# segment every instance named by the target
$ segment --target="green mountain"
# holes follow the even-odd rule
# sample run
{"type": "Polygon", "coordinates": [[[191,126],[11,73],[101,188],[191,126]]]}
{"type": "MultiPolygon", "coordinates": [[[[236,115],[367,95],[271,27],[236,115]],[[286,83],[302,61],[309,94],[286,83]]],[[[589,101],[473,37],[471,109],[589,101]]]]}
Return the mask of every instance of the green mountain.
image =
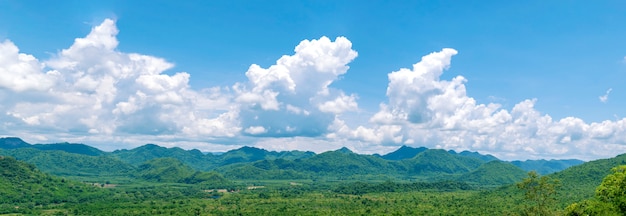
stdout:
{"type": "Polygon", "coordinates": [[[377,156],[356,154],[344,148],[338,150],[325,152],[308,158],[292,160],[279,159],[271,160],[264,160],[251,163],[237,164],[218,168],[217,170],[229,178],[238,179],[299,179],[303,178],[326,179],[353,179],[357,180],[370,179],[376,179],[381,180],[398,178],[402,179],[411,178],[418,178],[424,180],[450,180],[455,176],[471,172],[485,162],[475,158],[453,155],[443,150],[427,150],[410,159],[400,160],[386,160],[377,156]]]}
{"type": "Polygon", "coordinates": [[[541,160],[537,160],[515,161],[511,161],[511,165],[512,164],[524,170],[529,171],[535,171],[540,174],[544,175],[560,171],[568,168],[572,166],[578,165],[584,163],[584,161],[574,159],[564,160],[541,160]]]}
{"type": "Polygon", "coordinates": [[[194,169],[184,164],[176,158],[157,158],[148,161],[138,166],[138,171],[136,175],[140,178],[148,181],[161,182],[182,182],[186,179],[190,177],[195,173],[194,169]]]}
{"type": "Polygon", "coordinates": [[[66,152],[86,155],[93,156],[99,156],[104,154],[106,153],[96,148],[83,144],[69,143],[65,142],[65,143],[43,144],[36,144],[29,147],[41,150],[57,150],[66,152]]]}
{"type": "Polygon", "coordinates": [[[238,149],[231,150],[218,156],[217,156],[219,165],[222,166],[231,164],[240,163],[253,162],[263,160],[284,159],[291,160],[307,158],[311,157],[315,155],[315,153],[308,151],[283,151],[279,152],[273,151],[269,151],[253,147],[244,146],[238,149]]]}
{"type": "Polygon", "coordinates": [[[610,174],[611,169],[619,165],[626,165],[626,153],[613,158],[590,161],[549,175],[551,177],[560,180],[561,184],[561,188],[560,192],[563,197],[564,203],[571,203],[576,202],[593,197],[596,187],[601,184],[603,178],[610,174]]]}
{"type": "Polygon", "coordinates": [[[361,155],[353,153],[345,147],[339,150],[326,152],[303,159],[287,160],[282,158],[269,160],[264,160],[251,163],[241,164],[235,164],[218,168],[217,170],[229,178],[242,179],[286,179],[323,178],[344,179],[367,175],[384,175],[382,174],[397,175],[400,169],[405,168],[393,162],[385,160],[381,158],[369,155],[361,155]]]}
{"type": "Polygon", "coordinates": [[[209,170],[215,167],[215,156],[210,154],[204,154],[198,150],[185,150],[177,147],[167,148],[152,144],[148,144],[129,150],[117,150],[111,153],[111,156],[127,163],[137,166],[151,160],[165,157],[174,158],[197,170],[209,170]]]}
{"type": "Polygon", "coordinates": [[[57,150],[64,151],[69,153],[73,153],[94,156],[104,155],[104,152],[96,148],[84,144],[66,143],[68,142],[63,143],[45,144],[38,144],[32,145],[23,141],[19,138],[13,137],[8,137],[6,138],[0,138],[0,148],[3,149],[31,148],[42,150],[57,150]]]}
{"type": "Polygon", "coordinates": [[[467,173],[477,168],[484,163],[483,161],[475,158],[454,155],[444,150],[438,149],[430,149],[420,153],[413,158],[401,161],[410,168],[409,172],[421,175],[440,174],[454,174],[467,173]]]}
{"type": "Polygon", "coordinates": [[[423,147],[415,148],[404,145],[397,149],[397,150],[382,156],[380,157],[387,160],[400,160],[412,158],[416,156],[418,154],[422,152],[427,150],[427,148],[423,147]]]}
{"type": "Polygon", "coordinates": [[[448,152],[452,154],[456,154],[462,156],[476,158],[486,162],[497,160],[500,160],[494,156],[490,155],[491,154],[484,155],[477,152],[463,151],[458,153],[452,150],[448,151],[448,152]]]}
{"type": "Polygon", "coordinates": [[[39,171],[34,165],[19,161],[11,157],[0,156],[0,214],[11,213],[36,214],[33,210],[36,206],[43,206],[51,204],[74,203],[80,203],[98,197],[104,197],[108,192],[83,183],[64,180],[39,171]]]}
{"type": "Polygon", "coordinates": [[[205,172],[197,171],[178,160],[174,158],[159,158],[150,160],[138,167],[137,177],[149,181],[167,183],[177,183],[198,184],[216,187],[229,185],[233,184],[217,172],[205,172]]]}
{"type": "Polygon", "coordinates": [[[474,183],[485,186],[488,185],[499,186],[513,183],[518,182],[523,179],[527,175],[525,171],[509,163],[497,160],[494,160],[481,165],[477,168],[469,173],[464,174],[456,180],[465,182],[474,183]]]}
{"type": "Polygon", "coordinates": [[[127,176],[135,170],[135,168],[129,164],[123,162],[106,156],[91,156],[80,154],[70,153],[62,151],[46,151],[30,148],[17,148],[19,149],[4,150],[3,154],[14,157],[17,159],[33,164],[40,170],[44,172],[56,175],[63,176],[127,176]]]}
{"type": "Polygon", "coordinates": [[[5,138],[0,138],[0,148],[5,149],[11,149],[28,147],[31,145],[25,142],[21,139],[16,137],[7,137],[5,138]]]}

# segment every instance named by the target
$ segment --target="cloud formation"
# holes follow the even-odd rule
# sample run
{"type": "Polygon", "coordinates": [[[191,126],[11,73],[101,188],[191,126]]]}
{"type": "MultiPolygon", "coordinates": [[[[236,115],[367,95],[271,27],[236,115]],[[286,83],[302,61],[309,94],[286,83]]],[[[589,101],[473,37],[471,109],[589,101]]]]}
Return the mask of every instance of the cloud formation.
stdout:
{"type": "MultiPolygon", "coordinates": [[[[175,66],[166,60],[155,56],[123,52],[117,49],[118,42],[116,22],[107,18],[84,38],[77,38],[71,46],[44,60],[20,52],[17,46],[8,40],[0,43],[0,122],[1,135],[23,137],[32,142],[63,141],[94,143],[106,149],[125,148],[151,142],[169,146],[177,146],[207,150],[225,150],[230,146],[250,145],[279,150],[295,149],[321,151],[347,146],[361,153],[383,153],[404,145],[461,150],[471,150],[493,154],[504,159],[549,158],[578,158],[587,159],[612,156],[616,153],[626,151],[626,119],[587,123],[576,117],[556,119],[535,109],[536,99],[523,100],[509,110],[496,103],[481,104],[467,94],[464,76],[457,76],[449,80],[442,79],[442,75],[452,64],[452,57],[459,53],[450,47],[426,55],[410,69],[402,68],[388,74],[387,98],[371,116],[363,116],[363,107],[359,107],[357,94],[333,88],[332,84],[348,72],[350,64],[358,55],[346,37],[303,40],[295,48],[293,54],[283,56],[267,69],[253,63],[245,73],[247,79],[229,86],[219,86],[196,90],[188,84],[192,76],[185,72],[169,73],[175,66]],[[355,115],[370,122],[353,121],[355,115]]],[[[599,99],[606,103],[611,88],[599,99]]]]}
{"type": "Polygon", "coordinates": [[[370,118],[371,127],[361,126],[352,130],[339,123],[337,134],[332,136],[339,136],[386,145],[397,145],[402,144],[460,150],[469,149],[492,154],[505,158],[524,158],[569,157],[588,158],[601,155],[609,155],[626,150],[626,119],[615,121],[605,121],[601,123],[585,123],[582,119],[571,117],[555,120],[548,115],[542,114],[534,108],[537,99],[525,100],[517,104],[510,110],[502,109],[499,103],[479,104],[467,94],[465,86],[466,79],[460,75],[449,80],[441,80],[440,76],[450,67],[451,57],[457,54],[456,50],[447,48],[425,56],[410,69],[403,68],[389,74],[389,84],[387,90],[388,102],[380,104],[380,110],[370,118]]]}
{"type": "Polygon", "coordinates": [[[608,100],[610,92],[611,94],[612,88],[609,88],[604,95],[600,96],[599,95],[599,100],[604,103],[606,103],[608,100]]]}

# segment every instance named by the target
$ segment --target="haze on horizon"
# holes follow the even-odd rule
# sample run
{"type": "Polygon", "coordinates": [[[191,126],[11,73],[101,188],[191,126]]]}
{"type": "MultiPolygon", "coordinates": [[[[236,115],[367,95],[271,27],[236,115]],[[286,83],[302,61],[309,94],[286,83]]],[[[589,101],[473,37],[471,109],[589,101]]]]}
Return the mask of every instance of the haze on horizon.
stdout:
{"type": "Polygon", "coordinates": [[[625,88],[621,87],[626,77],[623,37],[626,30],[618,28],[625,15],[610,5],[577,3],[561,8],[555,3],[448,5],[441,3],[371,3],[352,8],[357,2],[328,3],[324,2],[289,3],[276,7],[261,4],[256,10],[234,3],[166,3],[145,7],[145,1],[102,3],[62,3],[58,5],[30,4],[26,1],[4,1],[0,21],[0,137],[19,137],[31,143],[73,142],[84,143],[104,150],[127,149],[148,143],[214,152],[248,146],[274,150],[307,150],[319,152],[347,147],[360,154],[387,153],[403,145],[461,151],[468,150],[493,155],[504,160],[551,158],[573,158],[585,160],[610,157],[626,152],[625,88]],[[583,9],[591,6],[606,10],[596,14],[583,9]],[[90,8],[82,11],[67,10],[71,7],[90,8]],[[505,15],[494,13],[495,9],[509,12],[505,15]]]}

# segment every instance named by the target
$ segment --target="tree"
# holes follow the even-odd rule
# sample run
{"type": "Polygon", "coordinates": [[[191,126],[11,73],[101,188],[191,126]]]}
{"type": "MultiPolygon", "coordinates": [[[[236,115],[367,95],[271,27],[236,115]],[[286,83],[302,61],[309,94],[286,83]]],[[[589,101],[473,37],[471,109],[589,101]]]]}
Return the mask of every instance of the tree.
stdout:
{"type": "Polygon", "coordinates": [[[565,215],[626,215],[626,165],[622,165],[611,169],[612,174],[607,175],[596,189],[595,198],[578,203],[574,203],[567,207],[565,211],[565,215]]]}
{"type": "Polygon", "coordinates": [[[596,196],[600,202],[611,203],[621,212],[626,212],[626,165],[622,165],[612,169],[612,174],[610,174],[604,178],[602,183],[596,190],[596,196]]]}
{"type": "Polygon", "coordinates": [[[546,176],[540,176],[534,171],[528,172],[528,177],[521,182],[517,184],[517,187],[525,191],[525,198],[527,202],[526,208],[523,214],[526,215],[554,215],[553,206],[555,200],[556,190],[560,185],[559,181],[546,176]]]}

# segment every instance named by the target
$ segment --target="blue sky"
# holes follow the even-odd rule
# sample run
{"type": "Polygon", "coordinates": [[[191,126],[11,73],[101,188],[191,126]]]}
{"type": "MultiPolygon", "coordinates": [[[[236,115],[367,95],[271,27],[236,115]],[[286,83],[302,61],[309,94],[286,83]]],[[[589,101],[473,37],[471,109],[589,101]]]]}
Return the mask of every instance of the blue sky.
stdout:
{"type": "Polygon", "coordinates": [[[451,2],[447,1],[307,1],[73,1],[51,2],[1,0],[0,5],[0,41],[36,59],[34,68],[18,76],[8,60],[1,65],[5,80],[0,80],[0,92],[3,99],[0,135],[20,136],[31,142],[73,141],[94,144],[103,149],[129,148],[148,142],[169,146],[215,151],[250,145],[276,150],[300,149],[322,151],[346,146],[361,153],[384,153],[403,145],[478,151],[509,159],[573,157],[587,159],[612,156],[626,151],[625,90],[622,83],[626,76],[625,9],[626,4],[618,1],[589,2],[585,1],[526,1],[522,2],[480,1],[451,2]],[[295,57],[284,61],[296,64],[299,56],[293,49],[304,40],[313,41],[301,54],[338,51],[329,57],[309,60],[335,72],[327,77],[319,70],[286,67],[287,71],[269,69],[284,55],[295,57]],[[399,82],[391,82],[387,75],[422,61],[435,52],[444,56],[431,56],[442,68],[425,68],[436,76],[430,81],[408,73],[396,73],[399,82]],[[115,69],[101,69],[107,62],[130,67],[134,75],[120,76],[115,69]],[[131,53],[163,60],[157,66],[132,60],[131,53]],[[88,37],[97,34],[98,25],[104,27],[99,33],[114,40],[97,45],[103,37],[88,37]],[[148,78],[140,71],[149,67],[160,68],[148,78]],[[150,88],[161,81],[169,83],[166,90],[150,88]],[[88,38],[88,45],[75,43],[75,38],[88,38]],[[246,72],[264,77],[255,82],[246,72]],[[20,80],[40,84],[19,86],[20,80]],[[251,70],[253,63],[265,70],[251,70]],[[406,84],[403,79],[421,79],[406,84]],[[462,76],[464,81],[454,82],[456,76],[462,76]]]}

